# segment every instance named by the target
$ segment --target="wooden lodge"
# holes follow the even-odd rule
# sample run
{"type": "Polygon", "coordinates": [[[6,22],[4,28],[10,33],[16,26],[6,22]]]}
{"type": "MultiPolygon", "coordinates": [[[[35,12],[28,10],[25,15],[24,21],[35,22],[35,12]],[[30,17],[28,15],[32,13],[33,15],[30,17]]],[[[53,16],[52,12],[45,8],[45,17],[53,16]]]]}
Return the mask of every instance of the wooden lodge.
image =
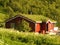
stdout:
{"type": "Polygon", "coordinates": [[[36,22],[36,19],[37,17],[37,20],[39,18],[40,18],[40,17],[43,19],[45,18],[41,17],[41,16],[39,17],[39,16],[35,17],[36,16],[32,15],[25,15],[27,16],[20,14],[19,15],[15,15],[17,16],[11,18],[6,21],[5,26],[7,28],[11,28],[12,23],[16,24],[17,25],[22,22],[23,19],[29,23],[29,25],[31,28],[33,32],[44,33],[46,33],[46,31],[54,30],[54,26],[56,22],[55,21],[51,21],[48,17],[47,20],[48,21],[41,21],[43,20],[40,21],[40,19],[39,20],[38,22],[38,20],[36,22]],[[34,19],[35,18],[35,21],[34,19]]]}

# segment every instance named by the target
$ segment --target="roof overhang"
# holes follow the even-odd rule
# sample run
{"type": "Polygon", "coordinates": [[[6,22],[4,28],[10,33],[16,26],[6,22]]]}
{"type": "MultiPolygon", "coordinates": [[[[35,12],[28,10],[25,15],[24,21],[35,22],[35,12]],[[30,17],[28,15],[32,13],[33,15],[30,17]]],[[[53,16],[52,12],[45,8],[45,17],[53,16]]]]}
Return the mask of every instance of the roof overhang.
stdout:
{"type": "Polygon", "coordinates": [[[42,21],[36,21],[36,23],[42,23],[42,21]]]}
{"type": "Polygon", "coordinates": [[[46,23],[50,22],[51,23],[58,23],[55,21],[48,20],[46,23]]]}

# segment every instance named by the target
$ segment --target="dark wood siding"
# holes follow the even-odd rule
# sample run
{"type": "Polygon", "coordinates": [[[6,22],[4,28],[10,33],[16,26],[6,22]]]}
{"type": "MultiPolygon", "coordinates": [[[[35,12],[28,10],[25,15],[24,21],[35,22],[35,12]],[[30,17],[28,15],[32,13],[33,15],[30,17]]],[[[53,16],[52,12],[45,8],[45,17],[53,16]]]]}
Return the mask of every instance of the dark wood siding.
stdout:
{"type": "Polygon", "coordinates": [[[46,22],[42,22],[41,25],[41,33],[44,33],[45,35],[46,31],[46,25],[47,27],[46,22]]]}

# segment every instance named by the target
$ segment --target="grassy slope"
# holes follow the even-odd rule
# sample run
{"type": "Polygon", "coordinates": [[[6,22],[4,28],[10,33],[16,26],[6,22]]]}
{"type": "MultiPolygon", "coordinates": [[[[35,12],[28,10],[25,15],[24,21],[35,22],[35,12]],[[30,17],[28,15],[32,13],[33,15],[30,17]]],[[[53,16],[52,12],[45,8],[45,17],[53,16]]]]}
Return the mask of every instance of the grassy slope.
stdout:
{"type": "Polygon", "coordinates": [[[5,18],[5,14],[1,13],[0,14],[0,22],[4,22],[5,18]]]}
{"type": "Polygon", "coordinates": [[[15,30],[9,29],[0,28],[0,45],[60,45],[60,36],[55,35],[57,36],[52,36],[39,34],[32,33],[24,32],[20,32],[15,30]]]}
{"type": "Polygon", "coordinates": [[[3,13],[0,13],[0,22],[5,22],[6,19],[8,19],[8,15],[3,13]]]}

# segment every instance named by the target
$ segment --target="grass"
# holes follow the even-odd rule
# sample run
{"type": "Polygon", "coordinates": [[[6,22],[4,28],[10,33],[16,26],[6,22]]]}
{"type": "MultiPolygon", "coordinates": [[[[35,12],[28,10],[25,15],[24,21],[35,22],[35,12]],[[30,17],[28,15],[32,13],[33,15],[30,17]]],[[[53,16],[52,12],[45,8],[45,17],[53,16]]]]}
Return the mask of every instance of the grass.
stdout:
{"type": "Polygon", "coordinates": [[[47,35],[45,34],[46,35],[40,34],[36,34],[33,32],[34,33],[28,32],[21,32],[11,29],[0,28],[0,45],[60,45],[60,36],[57,35],[53,36],[47,35]]]}
{"type": "Polygon", "coordinates": [[[4,22],[5,18],[4,20],[5,14],[0,13],[0,22],[4,22]]]}
{"type": "Polygon", "coordinates": [[[51,20],[52,22],[56,22],[55,21],[49,18],[42,15],[32,15],[24,14],[20,14],[26,17],[35,21],[46,21],[51,20]]]}
{"type": "Polygon", "coordinates": [[[4,22],[8,17],[8,15],[3,13],[0,13],[0,22],[4,22]]]}

